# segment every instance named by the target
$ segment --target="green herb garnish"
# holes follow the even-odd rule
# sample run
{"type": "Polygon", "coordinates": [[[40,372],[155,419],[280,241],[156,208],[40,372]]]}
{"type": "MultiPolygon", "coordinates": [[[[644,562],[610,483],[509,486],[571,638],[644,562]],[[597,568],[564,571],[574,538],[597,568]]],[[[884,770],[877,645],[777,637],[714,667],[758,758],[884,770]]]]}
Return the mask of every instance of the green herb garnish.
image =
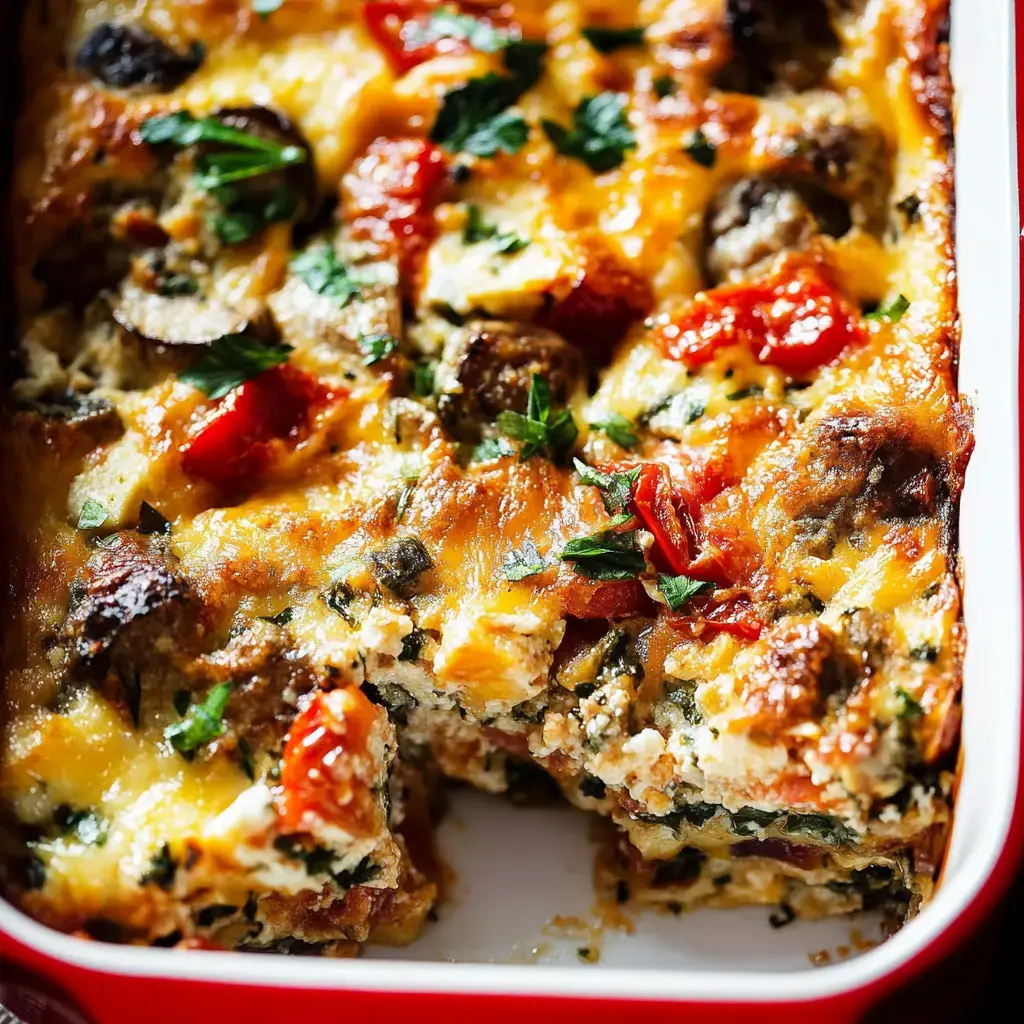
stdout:
{"type": "Polygon", "coordinates": [[[384,333],[361,335],[359,341],[359,347],[364,355],[363,363],[367,366],[372,366],[393,354],[398,348],[398,340],[392,335],[384,333]]]}
{"type": "Polygon", "coordinates": [[[202,704],[191,704],[181,721],[169,725],[164,731],[164,738],[180,753],[189,758],[201,747],[224,734],[225,730],[223,715],[230,696],[232,687],[230,683],[223,683],[213,687],[202,704]]]}
{"type": "Polygon", "coordinates": [[[639,439],[633,430],[633,423],[616,412],[605,419],[591,424],[592,428],[603,432],[614,442],[623,448],[630,449],[638,445],[639,439]]]}
{"type": "Polygon", "coordinates": [[[639,26],[620,28],[592,26],[582,29],[582,34],[597,51],[603,54],[608,54],[623,48],[640,46],[644,44],[644,28],[639,26]]]}
{"type": "Polygon", "coordinates": [[[432,362],[421,362],[416,365],[413,372],[413,393],[418,397],[425,398],[433,395],[435,383],[435,370],[436,364],[432,362]]]}
{"type": "Polygon", "coordinates": [[[635,530],[620,534],[612,532],[612,528],[628,521],[632,516],[624,513],[611,519],[608,529],[593,535],[569,541],[558,556],[560,560],[572,562],[574,570],[579,574],[595,580],[614,581],[633,579],[645,570],[646,565],[643,553],[637,546],[635,530]]]}
{"type": "Polygon", "coordinates": [[[516,450],[503,438],[486,438],[475,446],[470,457],[470,462],[483,462],[514,455],[516,450]]]}
{"type": "Polygon", "coordinates": [[[537,574],[547,569],[547,564],[540,555],[536,546],[532,540],[526,539],[520,549],[513,549],[503,563],[503,571],[505,578],[511,581],[518,581],[537,574]]]}
{"type": "Polygon", "coordinates": [[[912,720],[921,717],[924,713],[924,709],[920,702],[914,698],[902,688],[896,687],[895,694],[899,703],[897,711],[897,717],[903,720],[912,720]]]}
{"type": "Polygon", "coordinates": [[[705,168],[710,168],[714,166],[717,152],[716,148],[707,138],[701,129],[697,128],[683,148],[693,161],[705,168]]]}
{"type": "Polygon", "coordinates": [[[83,810],[75,811],[63,804],[55,810],[54,819],[64,837],[72,836],[83,844],[101,847],[107,842],[109,831],[109,824],[103,817],[92,810],[83,810]]]}
{"type": "Polygon", "coordinates": [[[530,240],[519,235],[513,231],[500,231],[496,225],[490,225],[485,223],[477,206],[470,204],[467,208],[467,218],[463,234],[463,241],[467,244],[474,244],[487,240],[492,240],[495,252],[506,255],[517,253],[530,244],[530,240]]]}
{"type": "Polygon", "coordinates": [[[330,298],[338,307],[343,308],[360,294],[364,283],[354,276],[340,259],[333,247],[323,245],[311,248],[293,258],[290,264],[291,270],[315,293],[330,298]]]}
{"type": "Polygon", "coordinates": [[[573,127],[570,131],[556,122],[546,119],[541,122],[544,131],[559,153],[583,161],[594,173],[602,173],[620,165],[626,153],[636,147],[635,137],[625,115],[626,103],[616,92],[605,92],[583,100],[573,113],[573,127]]]}
{"type": "Polygon", "coordinates": [[[665,598],[671,611],[675,611],[699,593],[712,587],[711,583],[694,579],[683,575],[675,576],[659,573],[657,578],[659,590],[665,598]]]}
{"type": "Polygon", "coordinates": [[[630,470],[607,474],[574,458],[574,465],[583,482],[599,488],[606,509],[609,513],[616,514],[624,511],[632,496],[632,492],[642,468],[638,466],[630,470]]]}
{"type": "Polygon", "coordinates": [[[190,368],[179,374],[179,379],[195,387],[212,399],[220,398],[249,379],[270,368],[285,362],[292,350],[290,346],[269,346],[255,338],[244,334],[225,335],[213,343],[207,353],[190,368]]]}
{"type": "Polygon", "coordinates": [[[104,506],[97,501],[90,498],[85,501],[81,508],[77,524],[78,529],[83,530],[99,529],[107,521],[108,513],[104,506]]]}
{"type": "Polygon", "coordinates": [[[564,409],[552,414],[550,386],[539,374],[533,374],[528,399],[528,406],[526,415],[505,410],[499,414],[497,422],[500,429],[509,436],[524,442],[520,452],[520,461],[524,461],[547,447],[556,457],[561,457],[571,449],[578,435],[578,431],[570,410],[564,409]]]}
{"type": "Polygon", "coordinates": [[[910,301],[901,293],[889,303],[881,303],[877,309],[865,315],[865,319],[885,321],[892,323],[898,322],[910,307],[910,301]]]}

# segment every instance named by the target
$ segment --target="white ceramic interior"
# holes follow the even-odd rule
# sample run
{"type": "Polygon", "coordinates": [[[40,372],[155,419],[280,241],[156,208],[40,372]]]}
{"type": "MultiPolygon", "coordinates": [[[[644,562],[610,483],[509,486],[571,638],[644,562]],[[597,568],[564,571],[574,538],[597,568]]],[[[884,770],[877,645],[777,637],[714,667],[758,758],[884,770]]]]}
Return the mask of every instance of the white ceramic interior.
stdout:
{"type": "Polygon", "coordinates": [[[1006,0],[953,0],[953,71],[957,94],[957,238],[963,334],[960,385],[975,405],[977,442],[962,506],[962,548],[967,571],[966,614],[969,636],[965,683],[964,770],[944,882],[926,910],[887,943],[825,967],[813,967],[808,954],[849,944],[853,926],[866,935],[876,934],[875,921],[794,922],[781,930],[770,929],[765,908],[700,912],[676,918],[659,913],[639,916],[633,935],[607,929],[601,937],[546,934],[546,925],[556,914],[592,918],[592,848],[585,815],[563,809],[517,810],[476,793],[459,794],[440,834],[441,849],[457,873],[451,901],[418,942],[403,950],[375,949],[359,960],[340,961],[233,954],[210,956],[84,942],[55,933],[0,902],[0,927],[25,943],[76,964],[114,973],[268,984],[300,988],[553,994],[594,997],[777,1000],[826,996],[870,982],[897,967],[947,929],[985,882],[1004,844],[1012,812],[1021,746],[1021,615],[1018,488],[1018,221],[1013,81],[1013,5],[1006,0]],[[575,949],[594,944],[601,951],[598,965],[580,962],[575,949]]]}

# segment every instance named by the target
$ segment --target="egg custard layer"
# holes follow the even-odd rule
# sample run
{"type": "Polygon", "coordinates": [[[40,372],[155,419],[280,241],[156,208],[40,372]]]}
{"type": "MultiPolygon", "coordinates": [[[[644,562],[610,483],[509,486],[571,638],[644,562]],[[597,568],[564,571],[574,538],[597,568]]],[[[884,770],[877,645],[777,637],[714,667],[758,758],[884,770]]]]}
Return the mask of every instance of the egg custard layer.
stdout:
{"type": "Polygon", "coordinates": [[[52,927],[109,941],[347,954],[364,942],[406,943],[420,931],[439,895],[430,835],[447,779],[501,794],[540,774],[573,804],[605,818],[612,836],[596,869],[601,893],[663,906],[776,904],[781,920],[881,906],[903,917],[931,895],[951,814],[964,642],[957,548],[958,502],[971,443],[971,414],[955,388],[958,330],[952,229],[952,143],[947,0],[524,0],[514,3],[320,0],[38,0],[22,18],[23,90],[11,197],[19,359],[3,418],[4,614],[1,796],[3,889],[19,907],[52,927]]]}

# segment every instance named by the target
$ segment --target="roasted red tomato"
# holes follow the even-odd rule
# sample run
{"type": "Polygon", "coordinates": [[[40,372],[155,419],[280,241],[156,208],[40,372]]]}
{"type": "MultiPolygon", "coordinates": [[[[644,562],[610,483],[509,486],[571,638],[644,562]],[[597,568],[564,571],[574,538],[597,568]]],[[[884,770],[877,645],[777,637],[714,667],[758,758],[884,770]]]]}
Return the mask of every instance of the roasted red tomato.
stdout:
{"type": "Polygon", "coordinates": [[[670,625],[690,638],[707,640],[720,633],[727,633],[743,640],[753,641],[760,637],[764,624],[752,609],[750,598],[743,593],[718,601],[714,598],[697,598],[692,602],[691,614],[684,615],[670,613],[668,617],[670,625]]]}
{"type": "Polygon", "coordinates": [[[518,27],[502,16],[500,11],[482,9],[475,11],[470,8],[476,5],[432,2],[428,0],[386,0],[386,2],[369,2],[364,5],[363,15],[368,31],[382,49],[394,69],[400,74],[404,74],[419,64],[442,54],[461,54],[473,49],[472,33],[478,25],[482,34],[490,27],[503,27],[515,38],[521,37],[518,27]]]}
{"type": "Polygon", "coordinates": [[[653,612],[655,606],[638,580],[603,582],[592,581],[581,577],[573,577],[560,590],[563,612],[568,617],[580,619],[609,619],[629,617],[653,612]]]}
{"type": "Polygon", "coordinates": [[[313,413],[328,402],[343,396],[329,390],[315,377],[286,363],[262,372],[228,393],[205,418],[182,448],[182,466],[187,474],[226,487],[240,484],[262,472],[271,460],[271,446],[275,440],[300,439],[310,429],[313,413]]]}
{"type": "Polygon", "coordinates": [[[658,327],[657,337],[664,353],[693,369],[710,361],[719,349],[738,344],[749,346],[758,362],[773,365],[791,375],[805,374],[832,361],[849,345],[865,337],[857,315],[829,280],[815,267],[805,266],[784,269],[774,276],[757,282],[723,286],[700,293],[678,315],[658,327]]]}
{"type": "Polygon", "coordinates": [[[634,488],[630,511],[640,518],[645,528],[653,534],[655,541],[652,557],[657,568],[664,572],[678,575],[686,572],[691,560],[690,544],[679,514],[672,500],[672,487],[667,467],[661,464],[649,463],[643,465],[634,488]]]}
{"type": "Polygon", "coordinates": [[[414,138],[379,138],[373,142],[345,179],[343,216],[354,238],[371,240],[398,257],[403,282],[414,282],[423,256],[436,234],[434,209],[441,198],[447,170],[446,159],[442,151],[427,140],[414,138]]]}
{"type": "Polygon", "coordinates": [[[372,730],[384,712],[371,702],[358,687],[347,687],[328,692],[315,691],[293,722],[286,739],[282,756],[281,779],[275,802],[282,832],[308,831],[317,819],[343,829],[353,836],[372,835],[379,827],[377,804],[372,791],[377,767],[367,747],[372,730]]]}
{"type": "Polygon", "coordinates": [[[613,348],[621,339],[631,324],[645,316],[653,304],[653,296],[647,281],[632,270],[601,239],[587,238],[581,241],[581,263],[567,290],[558,290],[552,294],[552,304],[538,319],[541,324],[553,330],[600,364],[607,362],[613,348]]]}

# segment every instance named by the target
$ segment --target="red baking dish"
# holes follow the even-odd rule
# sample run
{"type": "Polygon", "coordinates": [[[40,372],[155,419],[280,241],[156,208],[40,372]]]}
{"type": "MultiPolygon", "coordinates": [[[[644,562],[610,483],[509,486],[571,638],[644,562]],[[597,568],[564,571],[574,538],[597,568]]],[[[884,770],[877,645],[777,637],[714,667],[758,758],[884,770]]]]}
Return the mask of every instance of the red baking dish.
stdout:
{"type": "Polygon", "coordinates": [[[354,961],[124,947],[85,941],[54,932],[0,902],[0,998],[6,984],[35,988],[37,1002],[78,1008],[63,1019],[115,1024],[221,1020],[351,1019],[365,1013],[455,1019],[486,1014],[491,1021],[550,1020],[584,1012],[590,1020],[611,1020],[635,1010],[701,1019],[854,1020],[882,994],[946,956],[970,935],[1006,888],[1019,863],[1024,839],[1024,786],[1022,782],[1022,611],[1020,423],[1020,238],[1017,187],[1024,184],[1018,160],[1024,87],[1015,83],[1014,62],[1024,60],[1024,34],[1015,30],[1013,4],[953,1],[952,62],[956,92],[957,234],[962,341],[959,385],[975,406],[977,443],[964,493],[960,536],[966,575],[965,615],[969,639],[965,670],[962,768],[952,840],[936,896],[921,914],[888,941],[814,967],[810,954],[850,946],[851,928],[872,929],[855,921],[798,922],[781,932],[769,929],[764,910],[700,911],[679,919],[649,915],[637,918],[635,934],[604,935],[600,965],[579,963],[576,945],[543,934],[544,922],[554,914],[587,915],[592,900],[585,821],[570,814],[496,807],[479,795],[465,796],[440,834],[459,836],[446,853],[456,870],[455,899],[425,936],[403,950],[373,951],[354,961]]]}

